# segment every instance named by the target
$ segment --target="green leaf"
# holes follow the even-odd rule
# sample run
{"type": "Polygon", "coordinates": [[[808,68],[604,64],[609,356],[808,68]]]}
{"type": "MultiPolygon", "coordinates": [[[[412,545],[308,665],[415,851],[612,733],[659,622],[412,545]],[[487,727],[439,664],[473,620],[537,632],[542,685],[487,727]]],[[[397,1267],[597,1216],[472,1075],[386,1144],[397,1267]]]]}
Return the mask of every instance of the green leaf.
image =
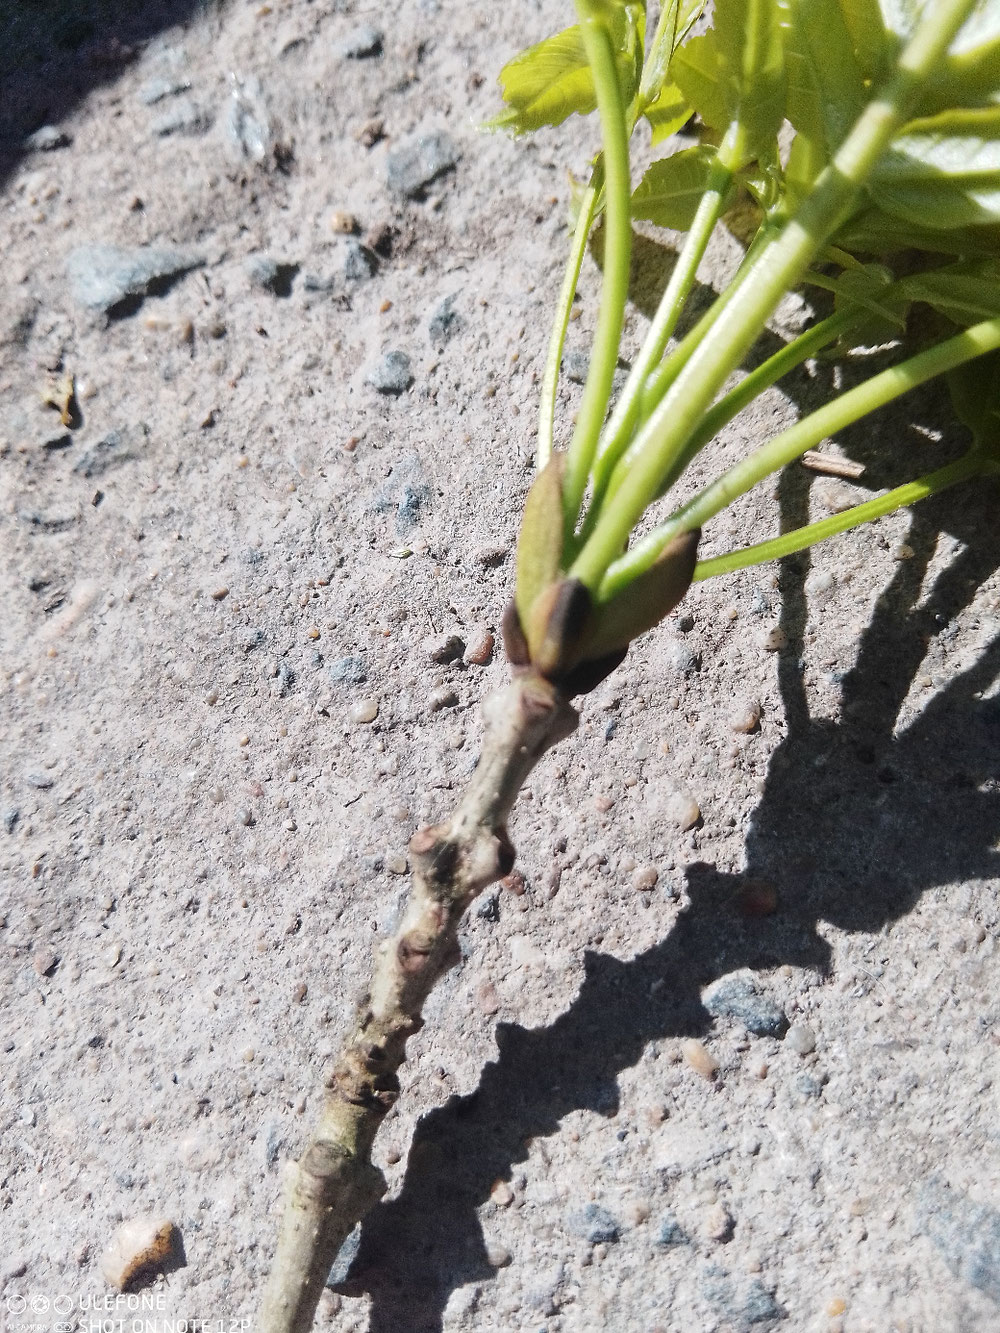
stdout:
{"type": "MultiPolygon", "coordinates": [[[[506,130],[517,135],[560,124],[571,114],[587,115],[596,108],[596,95],[579,25],[575,25],[521,52],[502,68],[499,78],[503,99],[510,108],[487,122],[485,129],[506,130]]],[[[611,32],[624,102],[628,105],[635,95],[641,75],[645,26],[645,7],[641,0],[613,3],[608,0],[599,6],[611,32]]]]}
{"type": "MultiPolygon", "coordinates": [[[[977,260],[964,262],[933,271],[910,275],[896,284],[894,290],[909,301],[926,303],[958,325],[966,327],[983,320],[1000,316],[1000,261],[977,260]]],[[[981,377],[985,372],[981,363],[977,363],[977,372],[981,377]]]]}
{"type": "Polygon", "coordinates": [[[632,196],[632,213],[634,217],[677,230],[686,230],[691,226],[695,213],[707,186],[712,163],[715,156],[715,149],[703,145],[683,150],[651,164],[632,196]]]}
{"type": "Polygon", "coordinates": [[[676,51],[670,72],[681,91],[708,126],[722,136],[735,122],[740,128],[731,165],[735,170],[769,151],[784,117],[785,91],[784,57],[776,0],[715,0],[713,29],[703,35],[692,39],[676,51]]]}
{"type": "Polygon", "coordinates": [[[893,273],[883,265],[869,264],[851,268],[835,276],[813,273],[807,275],[806,281],[835,294],[834,307],[836,314],[860,308],[870,316],[860,324],[852,326],[849,338],[838,341],[838,350],[884,342],[899,337],[905,330],[905,315],[909,299],[893,283],[893,273]]]}
{"type": "Polygon", "coordinates": [[[823,144],[830,155],[840,146],[868,99],[862,68],[855,50],[854,40],[838,0],[782,0],[782,21],[787,70],[787,115],[795,129],[814,142],[823,144]]]}
{"type": "Polygon", "coordinates": [[[994,352],[960,366],[948,373],[947,378],[950,395],[957,417],[972,431],[975,448],[1000,458],[1000,353],[994,352]]]}
{"type": "Polygon", "coordinates": [[[924,228],[943,229],[1000,225],[1000,105],[982,109],[956,109],[909,123],[873,172],[868,185],[868,193],[883,211],[924,228]]]}
{"type": "Polygon", "coordinates": [[[677,132],[691,117],[693,112],[678,88],[673,83],[666,83],[661,88],[655,99],[647,105],[643,113],[650,124],[652,131],[652,144],[655,146],[677,132]]]}
{"type": "Polygon", "coordinates": [[[661,7],[654,38],[644,70],[641,83],[641,96],[643,111],[656,100],[668,82],[670,62],[677,47],[684,41],[693,25],[704,10],[707,0],[667,0],[661,7]]]}
{"type": "Polygon", "coordinates": [[[943,255],[993,257],[1000,253],[1000,225],[963,227],[935,230],[927,226],[917,226],[872,206],[861,211],[842,226],[833,239],[836,245],[853,253],[887,256],[903,250],[916,249],[943,255]]]}

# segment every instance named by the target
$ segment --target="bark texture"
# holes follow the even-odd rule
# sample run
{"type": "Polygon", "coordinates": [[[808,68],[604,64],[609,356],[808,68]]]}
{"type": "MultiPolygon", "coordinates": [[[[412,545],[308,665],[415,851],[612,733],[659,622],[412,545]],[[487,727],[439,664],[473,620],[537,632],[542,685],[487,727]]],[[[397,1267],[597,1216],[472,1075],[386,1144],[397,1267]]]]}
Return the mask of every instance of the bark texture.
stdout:
{"type": "Polygon", "coordinates": [[[507,818],[523,783],[545,751],[575,731],[579,715],[557,687],[530,670],[519,670],[510,685],[483,701],[485,732],[480,760],[452,816],[444,823],[418,830],[410,840],[412,883],[410,899],[396,932],[377,947],[372,981],[329,1079],[318,1126],[291,1179],[260,1317],[262,1333],[308,1333],[333,1260],[346,1237],[386,1190],[384,1176],[369,1160],[376,1131],[399,1094],[397,1072],[405,1056],[406,1040],[422,1026],[422,1007],[433,986],[459,959],[458,930],[466,909],[483,888],[511,871],[515,853],[507,832],[507,818]]]}

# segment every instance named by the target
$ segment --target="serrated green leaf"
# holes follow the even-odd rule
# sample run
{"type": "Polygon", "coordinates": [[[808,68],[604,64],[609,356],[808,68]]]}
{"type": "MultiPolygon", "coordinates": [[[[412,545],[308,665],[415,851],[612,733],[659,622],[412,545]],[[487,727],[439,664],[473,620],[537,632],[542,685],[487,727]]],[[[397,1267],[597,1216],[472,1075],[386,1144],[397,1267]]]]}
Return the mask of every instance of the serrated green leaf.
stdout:
{"type": "Polygon", "coordinates": [[[936,230],[966,227],[994,226],[1000,224],[1000,105],[984,109],[958,109],[909,123],[878,164],[869,181],[868,192],[882,210],[919,226],[936,230]]]}
{"type": "Polygon", "coordinates": [[[651,141],[654,146],[660,143],[678,131],[691,118],[693,111],[675,84],[667,83],[660,90],[656,97],[645,109],[643,113],[651,126],[652,134],[651,141]]]}
{"type": "Polygon", "coordinates": [[[710,32],[691,39],[678,49],[671,65],[671,74],[689,105],[695,109],[703,122],[720,135],[727,129],[732,118],[733,102],[729,87],[730,72],[725,65],[717,37],[710,32]]]}
{"type": "Polygon", "coordinates": [[[527,495],[517,545],[515,602],[522,626],[527,635],[531,620],[532,611],[541,594],[560,577],[563,546],[563,531],[562,482],[566,457],[565,453],[554,453],[535,479],[527,495]]]}
{"type": "Polygon", "coordinates": [[[823,144],[830,155],[840,146],[868,99],[865,81],[850,31],[838,0],[782,0],[781,9],[787,72],[787,115],[793,126],[812,141],[823,144]]]}
{"type": "MultiPolygon", "coordinates": [[[[560,124],[573,113],[587,115],[596,108],[596,96],[579,25],[575,25],[521,52],[503,67],[499,76],[502,95],[509,108],[486,123],[485,129],[509,131],[517,135],[560,124]]],[[[616,53],[616,62],[624,103],[629,104],[636,93],[641,75],[645,25],[645,7],[641,0],[608,1],[602,4],[616,53]]]]}
{"type": "Polygon", "coordinates": [[[641,96],[643,111],[657,99],[669,80],[669,66],[675,49],[684,41],[693,25],[704,10],[707,0],[668,0],[662,5],[654,40],[643,73],[641,84],[641,96]]]}
{"type": "Polygon", "coordinates": [[[651,164],[632,196],[631,210],[634,217],[677,230],[686,230],[690,227],[699,203],[707,186],[715,150],[707,145],[683,150],[651,164]]]}

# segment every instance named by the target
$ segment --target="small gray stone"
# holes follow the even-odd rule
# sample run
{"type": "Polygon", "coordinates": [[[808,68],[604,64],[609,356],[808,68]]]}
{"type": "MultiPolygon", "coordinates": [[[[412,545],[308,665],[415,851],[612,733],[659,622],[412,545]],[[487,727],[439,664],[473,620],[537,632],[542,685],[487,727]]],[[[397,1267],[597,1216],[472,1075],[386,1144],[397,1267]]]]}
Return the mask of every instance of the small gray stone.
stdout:
{"type": "Polygon", "coordinates": [[[26,773],[25,779],[28,784],[33,787],[40,790],[47,790],[52,788],[55,782],[48,774],[37,772],[26,773]]]}
{"type": "Polygon", "coordinates": [[[414,379],[409,358],[403,351],[393,349],[388,351],[377,361],[370,366],[365,375],[365,382],[382,394],[395,395],[401,394],[412,385],[414,379]]]}
{"type": "Polygon", "coordinates": [[[331,1268],[325,1286],[333,1288],[343,1284],[348,1280],[351,1268],[359,1251],[361,1242],[361,1225],[357,1224],[341,1246],[331,1268]]]}
{"type": "Polygon", "coordinates": [[[799,1074],[795,1079],[793,1085],[798,1095],[804,1099],[816,1098],[822,1095],[823,1087],[822,1080],[807,1072],[799,1074]]]}
{"type": "Polygon", "coordinates": [[[363,655],[349,655],[341,658],[331,664],[327,669],[329,677],[335,682],[355,685],[363,683],[368,679],[367,661],[363,655]]]}
{"type": "Polygon", "coordinates": [[[685,642],[677,639],[668,639],[663,648],[663,655],[667,663],[672,670],[686,677],[695,673],[700,669],[701,663],[700,655],[685,642]]]}
{"type": "Polygon", "coordinates": [[[303,286],[306,291],[326,293],[335,290],[338,284],[336,276],[327,276],[314,273],[306,273],[303,277],[303,286]]]}
{"type": "Polygon", "coordinates": [[[761,995],[749,978],[733,975],[721,979],[706,991],[704,999],[705,1006],[709,1013],[716,1017],[734,1018],[750,1032],[758,1036],[781,1037],[788,1029],[789,1025],[787,1017],[779,1005],[765,995],[761,995]]]}
{"type": "Polygon", "coordinates": [[[359,59],[375,57],[382,53],[384,38],[382,31],[371,25],[361,25],[350,32],[339,44],[338,53],[342,58],[359,59]]]}
{"type": "Polygon", "coordinates": [[[250,256],[245,265],[245,272],[252,285],[280,297],[288,297],[291,293],[293,280],[298,271],[298,265],[291,263],[279,261],[267,255],[250,256]]]}
{"type": "Polygon", "coordinates": [[[89,309],[111,313],[126,301],[133,300],[138,304],[142,298],[154,291],[158,294],[183,274],[206,263],[204,256],[192,250],[169,247],[120,247],[105,245],[83,245],[72,250],[67,258],[66,270],[71,292],[78,303],[89,309]]]}
{"type": "Polygon", "coordinates": [[[663,1248],[689,1243],[689,1238],[673,1214],[667,1213],[662,1219],[655,1243],[663,1248]]]}
{"type": "Polygon", "coordinates": [[[458,150],[450,138],[444,131],[434,131],[413,136],[389,153],[387,164],[387,183],[391,190],[408,198],[419,199],[423,197],[428,186],[441,175],[454,168],[458,160],[458,150]]]}
{"type": "Polygon", "coordinates": [[[757,1278],[746,1282],[739,1280],[724,1270],[714,1266],[709,1268],[702,1282],[702,1290],[706,1298],[724,1318],[730,1321],[736,1330],[745,1330],[758,1326],[783,1320],[787,1314],[772,1295],[757,1278]]]}
{"type": "Polygon", "coordinates": [[[2,820],[4,829],[7,834],[12,834],[20,816],[20,811],[15,807],[8,807],[3,811],[2,820]]]}
{"type": "Polygon", "coordinates": [[[89,479],[99,477],[129,461],[137,460],[145,450],[150,431],[144,422],[132,427],[113,429],[81,455],[73,467],[73,472],[89,479]]]}
{"type": "Polygon", "coordinates": [[[155,77],[151,79],[140,88],[139,99],[144,105],[154,105],[170,97],[189,91],[191,87],[191,81],[185,77],[155,77]]]}
{"type": "Polygon", "coordinates": [[[210,112],[188,97],[178,97],[164,113],[151,122],[150,129],[156,137],[167,137],[177,134],[201,135],[205,133],[212,125],[213,117],[210,112]]]}
{"type": "Polygon", "coordinates": [[[72,141],[68,133],[53,125],[44,125],[29,136],[25,142],[25,147],[30,151],[40,151],[45,152],[54,151],[70,145],[72,141]]]}
{"type": "Polygon", "coordinates": [[[565,352],[562,361],[562,368],[568,379],[575,383],[581,384],[585,383],[589,368],[589,357],[583,352],[575,350],[565,352]]]}
{"type": "Polygon", "coordinates": [[[270,122],[260,84],[255,78],[249,78],[234,89],[230,100],[225,123],[226,138],[238,158],[263,165],[272,154],[274,147],[270,122]]]}
{"type": "Polygon", "coordinates": [[[431,342],[439,351],[461,328],[463,321],[454,308],[457,297],[454,293],[442,299],[432,313],[428,323],[428,334],[431,342]]]}
{"type": "Polygon", "coordinates": [[[617,1242],[620,1236],[621,1227],[617,1219],[606,1209],[595,1203],[589,1203],[581,1210],[571,1214],[567,1223],[572,1233],[581,1237],[592,1244],[617,1242]]]}
{"type": "Polygon", "coordinates": [[[345,278],[349,281],[363,281],[373,277],[377,269],[377,261],[372,251],[353,238],[347,244],[343,270],[345,278]]]}
{"type": "Polygon", "coordinates": [[[419,517],[426,503],[431,498],[431,489],[425,480],[419,458],[414,454],[404,455],[393,467],[391,474],[379,489],[372,506],[376,513],[396,512],[396,532],[402,536],[419,517]]]}
{"type": "Polygon", "coordinates": [[[919,1228],[937,1248],[950,1269],[958,1278],[1000,1304],[1000,1211],[988,1205],[975,1202],[937,1178],[931,1178],[919,1196],[917,1219],[919,1228]]]}

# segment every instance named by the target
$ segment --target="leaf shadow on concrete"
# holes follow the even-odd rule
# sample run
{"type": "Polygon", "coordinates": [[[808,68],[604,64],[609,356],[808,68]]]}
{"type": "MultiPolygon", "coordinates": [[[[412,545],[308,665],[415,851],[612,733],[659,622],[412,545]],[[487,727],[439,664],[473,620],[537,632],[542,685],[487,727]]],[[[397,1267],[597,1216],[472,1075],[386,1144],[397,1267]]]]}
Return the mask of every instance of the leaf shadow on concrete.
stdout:
{"type": "MultiPolygon", "coordinates": [[[[700,992],[714,978],[738,968],[771,969],[784,963],[828,972],[831,951],[818,926],[823,921],[849,932],[876,932],[909,912],[925,892],[960,881],[1000,877],[1000,699],[983,697],[1000,674],[1000,635],[946,681],[909,721],[899,716],[935,638],[950,635],[981,584],[1000,566],[995,527],[996,489],[993,483],[929,500],[911,512],[908,542],[914,557],[898,562],[842,679],[841,719],[811,717],[803,668],[808,553],[781,563],[782,625],[789,639],[777,666],[788,731],[770,763],[764,792],[746,835],[746,870],[729,875],[704,862],[687,866],[688,905],[667,937],[629,962],[588,951],[580,991],[568,1010],[543,1030],[497,1024],[498,1058],[485,1067],[477,1090],[424,1115],[416,1127],[402,1191],[367,1217],[357,1257],[341,1293],[372,1297],[371,1333],[438,1333],[449,1296],[457,1287],[493,1279],[478,1213],[497,1178],[509,1178],[532,1140],[555,1134],[566,1114],[583,1109],[611,1118],[619,1111],[617,1075],[638,1062],[649,1042],[706,1034],[712,1025],[700,992]],[[746,918],[735,906],[741,890],[759,881],[777,887],[779,909],[770,917],[746,918]],[[958,554],[925,586],[930,563],[943,532],[962,543],[958,554]]],[[[840,439],[854,456],[870,462],[872,486],[891,484],[894,466],[915,467],[886,458],[885,442],[858,428],[840,439]]],[[[914,427],[927,407],[941,421],[940,390],[898,407],[881,425],[911,455],[914,427]]],[[[784,530],[807,519],[808,472],[788,468],[779,486],[784,530]]],[[[940,454],[965,447],[958,428],[935,446],[940,454]]],[[[567,1254],[579,1243],[567,1234],[567,1254]]]]}
{"type": "MultiPolygon", "coordinates": [[[[96,87],[117,80],[123,68],[137,59],[143,45],[162,30],[185,23],[208,10],[214,0],[145,0],[135,4],[122,4],[120,0],[37,0],[0,5],[0,186],[4,183],[28,151],[24,139],[43,125],[61,125],[96,87]]],[[[64,160],[65,151],[39,155],[64,160]]]]}

